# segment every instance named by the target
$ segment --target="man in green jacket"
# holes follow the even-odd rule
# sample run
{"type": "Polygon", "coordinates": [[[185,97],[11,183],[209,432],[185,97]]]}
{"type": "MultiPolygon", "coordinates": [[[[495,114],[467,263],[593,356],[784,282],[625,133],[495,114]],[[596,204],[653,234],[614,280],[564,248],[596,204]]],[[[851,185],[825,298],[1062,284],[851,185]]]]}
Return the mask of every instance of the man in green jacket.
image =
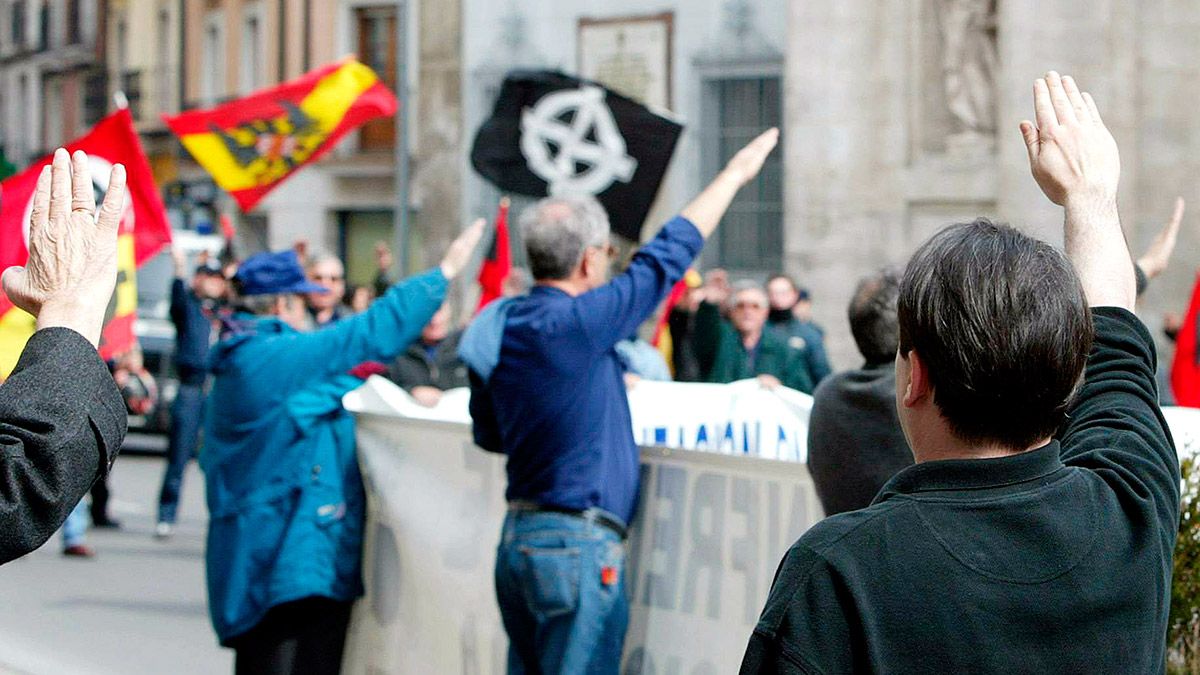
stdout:
{"type": "Polygon", "coordinates": [[[747,281],[734,286],[728,321],[722,318],[720,308],[726,294],[711,286],[705,289],[705,298],[697,310],[694,324],[693,343],[705,382],[726,383],[757,377],[768,389],[783,386],[810,394],[814,387],[808,371],[805,350],[790,344],[771,331],[765,330],[769,309],[767,294],[759,284],[747,281]]]}

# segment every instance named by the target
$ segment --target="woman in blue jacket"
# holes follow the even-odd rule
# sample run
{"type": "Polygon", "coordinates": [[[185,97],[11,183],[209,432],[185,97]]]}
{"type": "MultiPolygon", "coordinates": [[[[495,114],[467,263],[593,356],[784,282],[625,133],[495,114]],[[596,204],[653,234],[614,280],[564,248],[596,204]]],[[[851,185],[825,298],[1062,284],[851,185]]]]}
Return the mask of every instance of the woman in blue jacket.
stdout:
{"type": "Polygon", "coordinates": [[[258,254],[244,262],[236,276],[242,308],[209,358],[214,379],[205,420],[206,446],[200,462],[205,473],[210,520],[206,556],[210,614],[221,645],[235,648],[237,673],[336,673],[339,669],[351,604],[362,593],[361,558],[365,499],[355,453],[353,418],[341,406],[341,396],[362,382],[348,372],[363,361],[391,361],[411,343],[444,300],[449,282],[468,261],[484,227],[482,219],[466,230],[451,246],[440,267],[396,284],[364,313],[309,333],[303,294],[326,290],[308,282],[294,252],[258,254]]]}

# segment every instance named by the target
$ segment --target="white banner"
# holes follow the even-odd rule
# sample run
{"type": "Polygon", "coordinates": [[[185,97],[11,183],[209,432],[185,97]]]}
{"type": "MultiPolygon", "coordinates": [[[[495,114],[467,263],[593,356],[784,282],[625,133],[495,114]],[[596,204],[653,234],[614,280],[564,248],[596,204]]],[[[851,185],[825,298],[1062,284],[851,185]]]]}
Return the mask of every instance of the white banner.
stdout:
{"type": "MultiPolygon", "coordinates": [[[[359,451],[368,498],[368,524],[363,556],[367,595],[356,607],[344,672],[359,675],[390,673],[458,673],[485,675],[505,673],[507,642],[496,604],[493,582],[495,550],[505,512],[504,457],[483,452],[473,445],[466,410],[466,390],[450,392],[436,410],[422,408],[388,382],[376,378],[346,398],[346,407],[357,413],[359,451]],[[404,414],[426,416],[433,419],[404,418],[404,414]]],[[[823,515],[805,463],[660,448],[643,448],[641,509],[630,531],[627,583],[631,601],[631,620],[621,672],[630,675],[685,675],[735,672],[785,549],[823,515]]],[[[806,434],[808,397],[792,399],[748,385],[743,391],[719,392],[719,385],[674,385],[642,382],[630,393],[636,438],[658,438],[687,443],[708,422],[721,431],[708,437],[725,439],[727,421],[748,406],[743,418],[777,416],[769,401],[784,401],[782,410],[798,418],[790,434],[806,434]],[[673,405],[687,389],[693,388],[687,403],[673,405]]],[[[1163,408],[1182,457],[1200,452],[1200,409],[1163,408]]],[[[749,426],[732,431],[734,442],[707,446],[721,453],[745,454],[746,438],[757,439],[760,453],[771,433],[749,426]]]]}
{"type": "MultiPolygon", "coordinates": [[[[347,398],[347,407],[358,411],[358,441],[369,504],[364,560],[367,595],[357,608],[344,672],[357,674],[394,673],[449,673],[498,674],[505,672],[507,642],[496,605],[493,582],[495,552],[505,511],[503,457],[474,448],[468,424],[398,418],[387,386],[367,386],[347,398]]],[[[630,531],[627,583],[631,601],[631,618],[622,673],[723,673],[736,671],[782,554],[822,513],[806,467],[801,463],[663,449],[643,449],[641,512],[630,531]]]]}

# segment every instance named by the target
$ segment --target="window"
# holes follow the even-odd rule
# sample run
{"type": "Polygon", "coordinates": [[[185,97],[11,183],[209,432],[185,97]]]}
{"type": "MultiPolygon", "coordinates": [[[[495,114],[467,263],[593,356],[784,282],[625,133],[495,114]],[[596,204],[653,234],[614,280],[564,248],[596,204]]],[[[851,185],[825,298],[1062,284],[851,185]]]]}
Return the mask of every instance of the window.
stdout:
{"type": "Polygon", "coordinates": [[[202,48],[200,92],[201,104],[207,107],[214,105],[220,97],[225,96],[225,43],[223,29],[223,14],[219,11],[209,11],[205,18],[202,48]]]}
{"type": "Polygon", "coordinates": [[[100,120],[106,113],[108,109],[108,74],[102,67],[96,66],[86,76],[84,84],[84,100],[83,104],[85,125],[91,126],[100,120]]]}
{"type": "MultiPolygon", "coordinates": [[[[717,264],[738,271],[772,272],[781,269],[783,261],[782,192],[782,152],[777,150],[768,156],[759,177],[740,191],[725,216],[716,247],[717,264]]],[[[766,128],[781,125],[782,111],[780,76],[752,77],[711,78],[705,85],[705,119],[709,135],[704,145],[708,175],[723,165],[745,144],[766,128]]]]}
{"type": "MultiPolygon", "coordinates": [[[[358,44],[359,60],[376,72],[384,84],[394,91],[396,87],[396,15],[394,7],[371,7],[357,10],[358,44]]],[[[364,151],[378,151],[391,150],[395,144],[395,121],[392,117],[369,121],[359,130],[360,149],[364,151]]]]}
{"type": "Polygon", "coordinates": [[[25,42],[25,30],[26,26],[25,9],[25,4],[24,0],[16,0],[12,3],[11,10],[11,37],[13,45],[17,51],[22,51],[26,47],[25,42]]]}
{"type": "Polygon", "coordinates": [[[262,74],[264,66],[265,58],[263,47],[263,37],[261,4],[257,2],[247,4],[244,9],[244,17],[241,44],[241,52],[240,91],[244,94],[252,92],[262,87],[264,83],[262,74]]]}
{"type": "Polygon", "coordinates": [[[156,45],[157,58],[154,76],[154,85],[157,95],[157,109],[160,113],[175,110],[173,95],[174,80],[172,74],[174,36],[171,30],[171,14],[169,10],[161,9],[157,16],[157,34],[158,38],[156,45]]]}
{"type": "Polygon", "coordinates": [[[39,11],[39,40],[38,49],[44,51],[50,48],[50,9],[48,0],[44,0],[39,11]]]}
{"type": "Polygon", "coordinates": [[[77,44],[82,42],[81,28],[80,5],[79,0],[67,0],[66,7],[66,39],[68,44],[77,44]]]}

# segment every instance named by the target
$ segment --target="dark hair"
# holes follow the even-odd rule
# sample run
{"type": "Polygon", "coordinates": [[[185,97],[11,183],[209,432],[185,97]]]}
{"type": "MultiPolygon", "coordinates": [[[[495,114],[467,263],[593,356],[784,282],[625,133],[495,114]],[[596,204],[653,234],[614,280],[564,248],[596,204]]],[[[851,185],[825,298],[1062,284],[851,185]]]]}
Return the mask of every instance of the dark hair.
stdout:
{"type": "Polygon", "coordinates": [[[1024,449],[1055,432],[1064,419],[1081,378],[1093,336],[1090,312],[1082,287],[1069,261],[1060,251],[1009,226],[980,218],[970,223],[952,225],[933,236],[911,258],[901,283],[898,307],[900,353],[906,357],[914,349],[927,366],[935,402],[956,437],[971,443],[993,442],[1010,449],[1024,449]]]}
{"type": "Polygon", "coordinates": [[[897,270],[888,268],[861,280],[856,289],[848,309],[850,327],[857,346],[869,365],[894,361],[899,342],[899,328],[897,316],[897,303],[900,285],[900,274],[897,270]]]}

